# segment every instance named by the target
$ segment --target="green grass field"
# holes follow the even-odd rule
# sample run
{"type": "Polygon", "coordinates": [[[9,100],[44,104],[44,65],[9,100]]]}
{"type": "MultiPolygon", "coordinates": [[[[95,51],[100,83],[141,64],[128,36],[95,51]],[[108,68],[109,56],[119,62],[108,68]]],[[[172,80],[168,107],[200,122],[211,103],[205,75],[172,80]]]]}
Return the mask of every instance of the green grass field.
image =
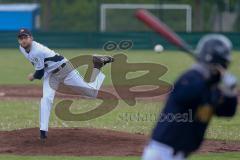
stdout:
{"type": "MultiPolygon", "coordinates": [[[[1,157],[0,155],[0,160],[138,160],[141,158],[137,157],[76,157],[52,156],[18,156],[2,155],[1,157]]],[[[238,153],[225,153],[219,154],[211,153],[213,154],[209,154],[194,156],[190,157],[190,160],[239,160],[240,156],[240,154],[238,153]]]]}
{"type": "MultiPolygon", "coordinates": [[[[58,119],[52,111],[50,127],[85,127],[104,128],[123,131],[148,134],[155,123],[155,119],[141,120],[131,120],[125,117],[128,115],[133,115],[139,114],[143,116],[147,114],[153,114],[157,118],[159,112],[163,106],[163,102],[150,102],[138,101],[136,106],[131,107],[121,100],[117,108],[111,112],[99,118],[83,122],[68,122],[58,119]]],[[[27,100],[20,100],[16,99],[12,100],[1,100],[0,105],[0,130],[11,130],[23,128],[38,127],[38,113],[39,99],[27,100]]],[[[125,53],[128,57],[128,63],[140,63],[149,62],[162,64],[168,68],[168,72],[160,78],[163,80],[172,83],[182,72],[193,64],[193,60],[186,55],[180,52],[164,52],[160,54],[155,53],[152,51],[139,51],[129,51],[125,53]]],[[[41,81],[29,82],[26,78],[28,73],[34,71],[32,66],[21,54],[18,50],[12,49],[0,49],[0,71],[1,75],[0,82],[1,85],[35,84],[40,85],[41,81]]],[[[237,115],[232,119],[226,119],[214,118],[208,130],[207,138],[211,139],[240,140],[240,136],[239,132],[240,128],[240,116],[238,111],[237,115]]],[[[12,160],[19,159],[38,159],[45,160],[50,159],[75,160],[119,160],[136,160],[140,157],[74,157],[34,156],[22,156],[0,155],[0,159],[12,160]]],[[[240,153],[218,153],[214,154],[195,155],[190,158],[192,160],[221,160],[226,159],[231,160],[240,159],[240,153]]],[[[101,50],[56,50],[61,54],[70,59],[70,58],[85,54],[91,54],[95,53],[100,54],[108,54],[112,55],[116,54],[120,54],[120,52],[113,52],[105,53],[101,50]]],[[[97,105],[101,101],[85,100],[76,100],[71,110],[76,113],[85,111],[90,109],[97,105]]],[[[233,58],[233,63],[230,69],[238,78],[240,78],[239,65],[240,54],[234,51],[233,58]]],[[[104,85],[112,85],[110,74],[111,66],[106,66],[104,72],[107,76],[104,85]]],[[[79,72],[84,73],[84,67],[79,72]]],[[[59,101],[58,98],[55,103],[59,101]]]]}

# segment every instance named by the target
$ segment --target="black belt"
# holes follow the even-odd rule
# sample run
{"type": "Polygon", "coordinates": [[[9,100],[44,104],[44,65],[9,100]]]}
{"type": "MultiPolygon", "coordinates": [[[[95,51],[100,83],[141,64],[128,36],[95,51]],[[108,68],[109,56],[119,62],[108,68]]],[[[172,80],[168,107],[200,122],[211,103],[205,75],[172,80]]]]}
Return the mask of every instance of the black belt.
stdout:
{"type": "Polygon", "coordinates": [[[67,65],[65,64],[67,63],[63,63],[61,66],[51,72],[54,74],[58,72],[67,65]]]}

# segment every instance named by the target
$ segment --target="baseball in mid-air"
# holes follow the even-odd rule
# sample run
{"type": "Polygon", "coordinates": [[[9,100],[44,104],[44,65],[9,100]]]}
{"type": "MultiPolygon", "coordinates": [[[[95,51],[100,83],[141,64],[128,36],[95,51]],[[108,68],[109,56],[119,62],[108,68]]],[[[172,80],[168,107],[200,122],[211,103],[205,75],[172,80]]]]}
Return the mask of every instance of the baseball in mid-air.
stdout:
{"type": "Polygon", "coordinates": [[[156,46],[155,44],[154,51],[157,52],[158,52],[158,53],[163,51],[164,49],[162,45],[158,44],[156,46]]]}

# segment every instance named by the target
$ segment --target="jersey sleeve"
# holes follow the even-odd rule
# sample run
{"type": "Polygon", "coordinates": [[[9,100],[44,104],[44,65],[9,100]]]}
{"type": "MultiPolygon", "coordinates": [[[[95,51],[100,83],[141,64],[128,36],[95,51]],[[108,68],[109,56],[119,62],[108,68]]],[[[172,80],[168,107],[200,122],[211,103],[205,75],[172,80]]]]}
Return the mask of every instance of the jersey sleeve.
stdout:
{"type": "Polygon", "coordinates": [[[24,49],[19,45],[19,49],[20,53],[21,53],[26,57],[24,49]]]}
{"type": "Polygon", "coordinates": [[[22,54],[23,52],[23,50],[21,46],[19,44],[19,50],[22,54]]]}
{"type": "Polygon", "coordinates": [[[33,58],[33,63],[35,70],[40,70],[44,69],[44,55],[42,54],[36,54],[33,58]]]}

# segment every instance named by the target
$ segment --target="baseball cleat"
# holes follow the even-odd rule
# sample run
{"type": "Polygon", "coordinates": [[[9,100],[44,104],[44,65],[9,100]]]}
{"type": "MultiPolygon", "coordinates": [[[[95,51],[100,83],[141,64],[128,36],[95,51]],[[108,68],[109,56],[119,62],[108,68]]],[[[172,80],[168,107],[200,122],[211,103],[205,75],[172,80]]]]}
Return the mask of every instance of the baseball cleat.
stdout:
{"type": "Polygon", "coordinates": [[[93,55],[93,61],[94,67],[99,69],[108,63],[114,62],[114,58],[110,56],[93,55]]]}
{"type": "Polygon", "coordinates": [[[46,143],[45,142],[47,138],[47,131],[44,131],[40,130],[40,139],[42,143],[46,143]]]}

